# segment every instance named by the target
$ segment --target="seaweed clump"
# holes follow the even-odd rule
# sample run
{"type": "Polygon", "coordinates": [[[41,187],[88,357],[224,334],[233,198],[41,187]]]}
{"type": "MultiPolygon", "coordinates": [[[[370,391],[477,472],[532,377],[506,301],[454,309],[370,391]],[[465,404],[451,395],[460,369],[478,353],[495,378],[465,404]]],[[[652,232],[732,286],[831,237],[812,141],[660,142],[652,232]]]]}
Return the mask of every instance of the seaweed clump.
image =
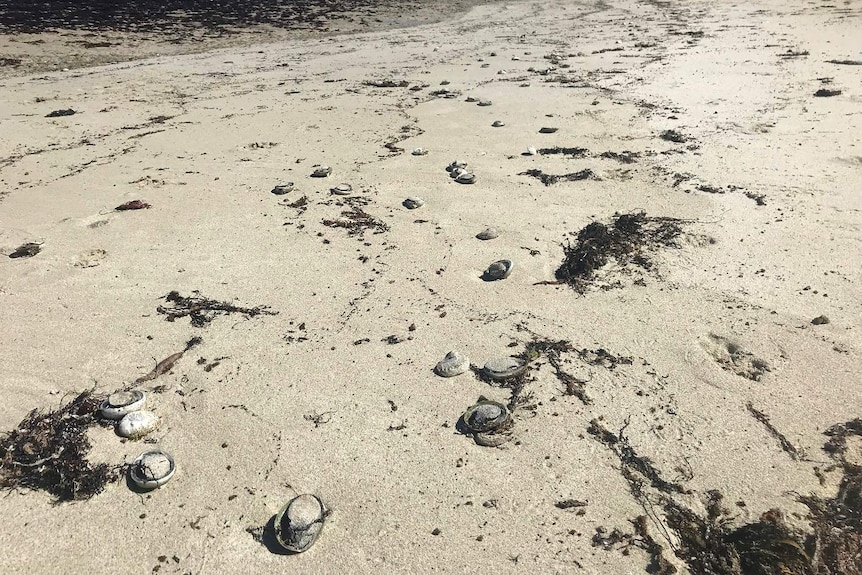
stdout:
{"type": "Polygon", "coordinates": [[[648,270],[653,268],[648,253],[662,247],[679,247],[677,240],[683,232],[682,227],[683,220],[664,217],[648,217],[644,212],[614,215],[611,225],[606,225],[597,221],[592,222],[579,231],[575,245],[570,243],[564,246],[564,261],[555,273],[557,283],[566,283],[582,294],[594,279],[597,271],[609,263],[613,257],[623,268],[632,265],[648,270]]]}
{"type": "Polygon", "coordinates": [[[166,316],[166,320],[172,322],[179,318],[188,316],[191,320],[191,324],[195,327],[204,327],[219,315],[234,313],[240,313],[248,318],[260,315],[275,315],[279,312],[270,311],[269,306],[242,307],[200,296],[200,292],[194,290],[194,296],[183,296],[176,291],[169,292],[163,299],[172,306],[157,306],[157,312],[166,316]]]}
{"type": "Polygon", "coordinates": [[[93,395],[92,391],[85,391],[56,411],[44,412],[34,409],[21,422],[17,428],[0,439],[0,488],[44,490],[55,496],[58,502],[87,499],[103,491],[106,485],[117,480],[120,475],[118,467],[111,467],[104,463],[94,465],[86,458],[92,446],[87,436],[87,429],[99,423],[97,414],[102,398],[93,395]]]}

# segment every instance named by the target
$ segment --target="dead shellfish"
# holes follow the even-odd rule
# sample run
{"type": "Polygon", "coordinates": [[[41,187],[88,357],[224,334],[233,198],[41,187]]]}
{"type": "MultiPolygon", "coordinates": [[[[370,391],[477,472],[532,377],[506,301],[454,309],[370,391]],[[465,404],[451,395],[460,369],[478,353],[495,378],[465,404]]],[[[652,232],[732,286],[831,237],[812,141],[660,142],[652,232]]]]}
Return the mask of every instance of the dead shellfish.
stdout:
{"type": "Polygon", "coordinates": [[[294,189],[294,182],[284,182],[276,185],[271,191],[272,194],[277,195],[284,195],[290,192],[294,189]]]}
{"type": "Polygon", "coordinates": [[[513,262],[511,260],[504,259],[492,263],[485,271],[482,277],[485,281],[495,281],[507,278],[511,273],[514,266],[513,262]]]}
{"type": "Polygon", "coordinates": [[[513,421],[507,407],[501,403],[481,398],[478,402],[464,412],[459,423],[463,432],[472,435],[477,444],[484,446],[495,447],[503,444],[510,440],[513,421]]]}
{"type": "Polygon", "coordinates": [[[421,156],[426,155],[428,154],[428,150],[420,147],[412,150],[411,153],[414,156],[421,156]]]}
{"type": "Polygon", "coordinates": [[[466,169],[467,163],[462,161],[454,160],[446,168],[446,170],[451,173],[454,169],[466,169]]]}
{"type": "Polygon", "coordinates": [[[455,179],[456,183],[467,184],[473,184],[476,180],[476,176],[472,173],[466,171],[457,175],[455,179]]]}
{"type": "Polygon", "coordinates": [[[526,362],[520,359],[512,357],[504,357],[487,361],[483,369],[484,374],[492,379],[500,381],[512,378],[523,374],[527,368],[526,362]]]}
{"type": "Polygon", "coordinates": [[[499,231],[493,227],[489,227],[482,231],[477,234],[476,237],[481,240],[489,240],[497,238],[499,235],[499,231]]]}
{"type": "Polygon", "coordinates": [[[311,547],[316,540],[322,530],[325,520],[329,513],[323,503],[315,494],[303,494],[294,498],[284,505],[275,518],[274,525],[276,539],[280,545],[289,551],[296,553],[302,553],[311,547]]]}
{"type": "Polygon", "coordinates": [[[352,191],[352,186],[346,183],[342,183],[330,189],[330,193],[337,195],[349,195],[352,191]]]}
{"type": "Polygon", "coordinates": [[[100,407],[100,412],[106,419],[119,420],[129,413],[137,411],[143,408],[145,401],[145,394],[140,391],[134,390],[132,391],[118,391],[111,394],[103,401],[100,407]]]}
{"type": "Polygon", "coordinates": [[[314,167],[311,177],[317,178],[321,178],[328,177],[332,172],[332,168],[328,166],[324,165],[319,165],[314,167]]]}
{"type": "Polygon", "coordinates": [[[176,465],[174,460],[169,453],[159,450],[151,450],[143,453],[135,460],[129,470],[129,474],[132,481],[139,487],[145,489],[153,489],[161,486],[168,482],[173,476],[176,470],[176,465]]]}
{"type": "Polygon", "coordinates": [[[470,368],[470,363],[468,357],[456,351],[449,351],[446,355],[435,367],[435,372],[442,377],[453,377],[464,373],[470,368]]]}

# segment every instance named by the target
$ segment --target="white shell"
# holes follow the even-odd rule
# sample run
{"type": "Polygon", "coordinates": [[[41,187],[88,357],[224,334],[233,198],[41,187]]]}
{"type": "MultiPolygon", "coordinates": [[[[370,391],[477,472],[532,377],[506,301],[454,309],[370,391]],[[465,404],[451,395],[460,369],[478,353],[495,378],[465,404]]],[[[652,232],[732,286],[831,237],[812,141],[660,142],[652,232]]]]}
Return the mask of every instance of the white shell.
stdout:
{"type": "Polygon", "coordinates": [[[530,156],[537,155],[537,152],[538,153],[536,148],[531,146],[532,147],[528,147],[526,154],[530,156]]]}
{"type": "Polygon", "coordinates": [[[455,181],[462,184],[473,184],[476,180],[476,176],[472,173],[467,172],[463,172],[456,177],[455,181]]]}
{"type": "Polygon", "coordinates": [[[279,544],[286,549],[295,553],[302,553],[311,547],[321,532],[328,512],[324,504],[317,496],[310,494],[303,494],[291,499],[279,512],[274,519],[275,537],[279,544]]]}
{"type": "Polygon", "coordinates": [[[454,179],[465,173],[467,173],[465,168],[459,167],[454,167],[450,172],[450,177],[454,179]]]}
{"type": "Polygon", "coordinates": [[[488,281],[493,281],[507,278],[511,274],[514,264],[511,260],[499,260],[490,265],[485,272],[483,277],[488,281]]]}
{"type": "Polygon", "coordinates": [[[121,419],[128,414],[142,409],[146,399],[144,393],[140,391],[135,390],[133,391],[119,391],[111,394],[102,403],[100,407],[101,414],[108,419],[117,420],[121,419]]]}
{"type": "Polygon", "coordinates": [[[402,202],[405,207],[409,209],[416,209],[422,207],[425,203],[424,199],[417,197],[408,197],[402,202]]]}
{"type": "Polygon", "coordinates": [[[117,432],[120,436],[132,439],[137,439],[143,437],[157,428],[159,423],[159,417],[150,411],[135,411],[124,416],[120,421],[117,427],[117,432]]]}
{"type": "Polygon", "coordinates": [[[456,351],[451,351],[446,354],[443,360],[437,363],[435,370],[437,374],[443,377],[453,377],[464,373],[469,369],[470,365],[469,358],[456,351]]]}
{"type": "Polygon", "coordinates": [[[173,476],[176,470],[176,465],[173,458],[169,453],[158,450],[151,450],[143,453],[135,460],[129,470],[129,474],[132,481],[139,487],[145,489],[153,489],[167,483],[173,476]]]}
{"type": "Polygon", "coordinates": [[[294,182],[284,182],[276,185],[271,191],[272,194],[277,195],[283,195],[288,193],[294,189],[294,182]]]}
{"type": "Polygon", "coordinates": [[[352,186],[346,183],[342,183],[330,189],[331,193],[338,195],[349,195],[352,191],[352,186]]]}
{"type": "Polygon", "coordinates": [[[415,149],[410,153],[414,156],[419,156],[426,155],[428,154],[428,150],[420,147],[415,149]]]}
{"type": "Polygon", "coordinates": [[[505,123],[499,120],[497,120],[492,123],[492,127],[501,127],[505,126],[505,123]]]}
{"type": "Polygon", "coordinates": [[[329,176],[332,172],[332,168],[328,166],[323,165],[319,165],[314,167],[314,171],[312,172],[311,177],[320,178],[329,176]]]}
{"type": "Polygon", "coordinates": [[[467,167],[467,163],[462,161],[454,160],[448,165],[446,169],[448,172],[452,172],[454,170],[459,168],[463,170],[467,167]]]}
{"type": "Polygon", "coordinates": [[[481,240],[489,240],[497,238],[499,236],[499,232],[496,228],[490,227],[482,231],[477,234],[476,237],[481,240]]]}
{"type": "Polygon", "coordinates": [[[520,375],[526,370],[527,364],[522,360],[511,357],[504,357],[488,361],[484,367],[484,373],[489,377],[496,380],[505,380],[520,375]]]}

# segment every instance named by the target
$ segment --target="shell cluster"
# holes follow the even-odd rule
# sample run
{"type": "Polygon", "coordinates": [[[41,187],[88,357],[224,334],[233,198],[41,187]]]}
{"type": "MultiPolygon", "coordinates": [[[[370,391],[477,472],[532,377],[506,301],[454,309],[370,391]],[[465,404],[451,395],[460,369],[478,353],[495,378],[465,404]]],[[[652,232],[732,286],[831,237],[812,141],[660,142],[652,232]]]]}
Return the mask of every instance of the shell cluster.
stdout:
{"type": "Polygon", "coordinates": [[[302,494],[288,501],[277,514],[274,521],[275,535],[277,541],[284,549],[296,553],[302,553],[311,547],[318,537],[323,528],[325,520],[329,513],[320,498],[312,494],[302,494]]]}
{"type": "Polygon", "coordinates": [[[467,164],[468,163],[456,160],[447,165],[446,169],[449,174],[456,182],[464,184],[473,184],[476,180],[476,176],[472,173],[467,171],[467,164]]]}

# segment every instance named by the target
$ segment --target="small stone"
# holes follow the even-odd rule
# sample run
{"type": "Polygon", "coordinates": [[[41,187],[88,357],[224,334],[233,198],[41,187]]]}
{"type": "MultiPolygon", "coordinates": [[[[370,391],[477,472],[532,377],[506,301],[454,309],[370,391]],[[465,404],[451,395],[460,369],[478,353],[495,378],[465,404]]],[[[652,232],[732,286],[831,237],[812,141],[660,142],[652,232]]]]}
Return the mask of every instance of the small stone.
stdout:
{"type": "Polygon", "coordinates": [[[546,134],[550,134],[554,133],[558,131],[558,128],[552,127],[542,127],[539,131],[539,133],[546,134]]]}

